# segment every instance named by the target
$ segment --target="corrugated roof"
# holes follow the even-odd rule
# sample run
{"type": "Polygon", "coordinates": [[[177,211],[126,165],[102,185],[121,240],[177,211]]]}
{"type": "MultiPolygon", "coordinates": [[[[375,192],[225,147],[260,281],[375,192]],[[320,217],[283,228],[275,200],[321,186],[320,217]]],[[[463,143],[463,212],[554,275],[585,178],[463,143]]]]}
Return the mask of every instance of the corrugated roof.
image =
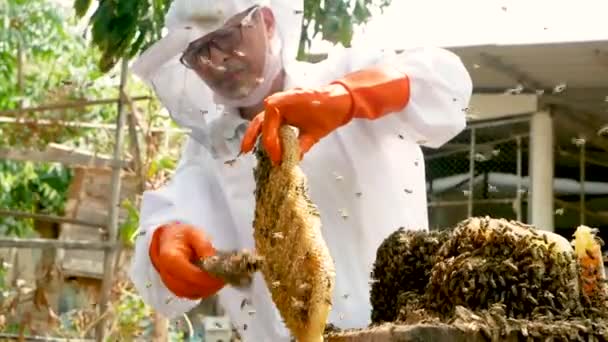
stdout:
{"type": "Polygon", "coordinates": [[[472,77],[476,93],[503,93],[509,90],[515,91],[519,86],[523,93],[535,93],[541,90],[540,103],[553,105],[556,116],[556,135],[560,144],[567,144],[574,137],[584,134],[591,146],[608,152],[608,138],[596,133],[608,123],[608,41],[575,42],[510,45],[486,45],[448,48],[461,57],[472,77]]]}
{"type": "Polygon", "coordinates": [[[472,75],[476,89],[501,90],[514,87],[519,83],[529,81],[536,82],[546,89],[551,89],[558,84],[565,83],[568,88],[608,88],[608,41],[581,42],[513,45],[490,45],[449,48],[461,57],[472,75]]]}
{"type": "MultiPolygon", "coordinates": [[[[448,48],[461,57],[472,77],[476,93],[502,93],[519,87],[522,93],[539,94],[539,105],[551,104],[554,115],[556,159],[556,176],[578,179],[579,147],[573,144],[573,140],[582,137],[586,140],[587,179],[604,179],[608,157],[608,136],[598,134],[602,127],[608,125],[608,41],[580,42],[515,45],[489,45],[448,48]],[[559,85],[566,85],[562,92],[553,93],[553,88],[559,85]],[[536,92],[544,89],[542,94],[536,92]]],[[[529,133],[529,125],[525,123],[513,123],[509,125],[485,128],[476,130],[476,144],[490,143],[516,135],[529,133]]],[[[428,158],[433,159],[446,151],[466,148],[469,143],[470,133],[468,129],[439,150],[424,150],[428,158]]],[[[515,148],[512,141],[502,152],[503,162],[510,165],[496,165],[513,169],[515,161],[515,148]]],[[[451,161],[451,173],[456,164],[466,171],[468,154],[461,153],[452,157],[457,161],[451,161]]],[[[435,173],[442,172],[445,161],[437,159],[427,161],[435,173]]],[[[524,150],[528,148],[528,138],[522,141],[524,150]]],[[[528,161],[524,160],[524,170],[528,169],[528,161]]],[[[514,172],[510,169],[503,172],[514,172]]],[[[482,150],[482,146],[478,145],[478,149],[482,150]]]]}

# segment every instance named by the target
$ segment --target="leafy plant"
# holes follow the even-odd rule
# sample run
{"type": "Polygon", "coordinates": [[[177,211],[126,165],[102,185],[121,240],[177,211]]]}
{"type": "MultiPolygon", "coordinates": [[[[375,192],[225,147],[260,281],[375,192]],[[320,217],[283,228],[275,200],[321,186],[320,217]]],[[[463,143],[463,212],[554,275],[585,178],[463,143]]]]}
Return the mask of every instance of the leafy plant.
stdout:
{"type": "MultiPolygon", "coordinates": [[[[0,98],[0,110],[14,109],[59,103],[70,103],[92,99],[118,98],[116,73],[101,73],[96,64],[102,54],[88,47],[89,41],[75,30],[76,22],[71,13],[58,6],[55,2],[40,0],[0,0],[0,98]]],[[[54,111],[19,113],[14,117],[26,124],[0,124],[0,148],[41,149],[53,143],[106,153],[113,149],[114,132],[96,129],[74,129],[65,127],[65,121],[76,121],[93,123],[114,123],[117,113],[115,104],[105,106],[81,107],[54,111]]],[[[0,208],[29,212],[62,215],[72,175],[70,168],[57,164],[1,160],[0,165],[0,208]]],[[[113,297],[111,321],[115,324],[111,340],[131,340],[134,334],[144,328],[141,324],[150,311],[130,286],[122,286],[119,294],[113,297]]],[[[15,286],[5,283],[5,274],[4,264],[0,264],[0,331],[22,333],[28,324],[4,308],[1,304],[12,304],[15,297],[15,286]],[[5,289],[10,289],[10,302],[4,299],[5,289]]],[[[91,329],[91,319],[97,319],[97,314],[89,308],[82,308],[80,316],[62,315],[79,322],[62,324],[54,333],[68,337],[80,337],[80,333],[91,329]]],[[[12,235],[23,237],[33,234],[33,220],[2,216],[0,220],[0,235],[12,235]]],[[[121,230],[121,236],[128,246],[129,239],[138,223],[138,211],[135,204],[125,203],[129,215],[121,230]]],[[[136,83],[130,83],[126,93],[142,95],[144,87],[136,83]]],[[[154,173],[154,179],[164,173],[164,167],[174,165],[169,162],[160,162],[154,173]]],[[[160,107],[154,100],[148,102],[148,113],[157,113],[160,107]]],[[[169,118],[156,115],[154,121],[156,125],[170,122],[169,118]]],[[[150,155],[162,155],[162,149],[157,147],[150,155]]]]}
{"type": "MultiPolygon", "coordinates": [[[[58,214],[62,213],[66,198],[67,190],[73,173],[67,168],[58,164],[44,164],[28,162],[0,161],[0,208],[10,208],[16,210],[31,212],[39,212],[53,214],[58,214]]],[[[11,217],[0,217],[0,234],[23,236],[32,231],[33,225],[32,220],[15,219],[11,217]]]]}
{"type": "MultiPolygon", "coordinates": [[[[146,48],[161,37],[161,31],[164,25],[164,15],[169,7],[171,0],[98,0],[98,6],[91,18],[89,24],[92,30],[92,43],[103,52],[98,64],[102,72],[107,72],[123,57],[132,57],[146,48]]],[[[75,0],[74,5],[77,15],[80,19],[86,14],[92,4],[92,0],[75,0]]]]}
{"type": "Polygon", "coordinates": [[[119,299],[114,302],[115,307],[114,312],[116,313],[114,318],[115,332],[111,338],[112,340],[121,341],[131,340],[134,336],[139,336],[143,333],[144,327],[143,322],[151,316],[151,309],[145,305],[134,289],[125,287],[125,288],[120,289],[119,299]]]}
{"type": "Polygon", "coordinates": [[[134,242],[138,231],[139,223],[139,210],[129,199],[125,199],[121,205],[127,212],[127,216],[123,223],[119,226],[119,237],[124,246],[130,248],[134,246],[134,242]]]}
{"type": "MultiPolygon", "coordinates": [[[[101,72],[108,72],[122,57],[131,58],[161,38],[161,32],[164,25],[164,15],[168,10],[172,0],[98,0],[98,6],[88,24],[91,28],[93,37],[93,44],[103,53],[98,62],[101,72]]],[[[303,29],[301,39],[300,58],[309,50],[311,39],[321,32],[323,39],[348,46],[352,38],[354,26],[364,23],[371,17],[370,9],[374,7],[385,8],[392,0],[305,0],[303,29]]],[[[86,14],[92,4],[92,0],[74,0],[74,6],[77,15],[80,19],[86,14]]]]}
{"type": "MultiPolygon", "coordinates": [[[[103,74],[94,66],[99,54],[87,48],[88,42],[75,31],[75,20],[70,13],[52,2],[41,0],[1,0],[0,5],[0,57],[0,108],[4,110],[61,102],[72,102],[93,99],[117,97],[116,80],[112,74],[103,74]]],[[[84,130],[67,127],[61,122],[74,121],[109,123],[116,119],[116,105],[73,108],[60,111],[18,113],[15,118],[26,123],[12,124],[0,124],[0,148],[44,149],[51,142],[101,152],[109,152],[113,146],[113,132],[89,129],[84,130]]],[[[8,161],[2,160],[0,164],[0,208],[31,212],[41,212],[61,215],[71,177],[70,169],[61,165],[8,161]]],[[[33,227],[33,220],[0,217],[0,234],[23,236],[33,227]]]]}
{"type": "Polygon", "coordinates": [[[299,53],[299,58],[303,58],[309,50],[312,40],[320,33],[322,39],[336,44],[339,43],[349,48],[352,39],[355,26],[365,24],[372,16],[370,9],[375,7],[382,10],[390,4],[392,0],[342,0],[338,1],[318,0],[304,0],[304,18],[303,22],[299,53]]]}
{"type": "MultiPolygon", "coordinates": [[[[54,2],[39,0],[1,0],[0,5],[0,76],[0,110],[17,109],[43,103],[69,101],[90,96],[98,96],[106,92],[107,85],[94,85],[91,81],[105,76],[93,67],[88,67],[96,56],[85,50],[86,44],[82,38],[70,31],[69,19],[54,2]]],[[[68,187],[72,176],[68,167],[56,164],[0,160],[0,208],[20,211],[61,215],[64,209],[68,187]]],[[[12,116],[25,124],[0,124],[0,148],[41,148],[52,142],[64,142],[74,139],[76,131],[55,123],[89,115],[113,117],[111,110],[93,110],[84,115],[81,109],[62,112],[31,113],[18,113],[12,116]],[[39,125],[40,118],[52,124],[39,125]]],[[[31,301],[38,310],[48,307],[46,295],[39,283],[48,284],[43,280],[36,279],[33,293],[24,295],[24,284],[6,283],[4,262],[0,273],[1,285],[0,310],[3,330],[22,334],[26,331],[31,312],[16,314],[14,310],[18,303],[31,301]]],[[[0,235],[10,235],[24,237],[33,234],[34,220],[17,218],[3,215],[0,219],[0,235]]]]}
{"type": "MultiPolygon", "coordinates": [[[[0,10],[0,19],[4,23],[0,27],[0,109],[17,109],[21,107],[30,107],[40,104],[61,103],[85,100],[91,98],[116,97],[117,93],[112,76],[103,74],[96,68],[95,63],[98,58],[98,52],[87,50],[87,40],[74,31],[74,17],[53,2],[41,0],[3,0],[0,10]]],[[[63,121],[112,122],[116,116],[116,106],[78,107],[60,111],[30,112],[16,114],[15,118],[25,123],[20,125],[4,124],[0,125],[0,146],[27,147],[43,148],[50,142],[60,143],[70,141],[82,144],[88,144],[98,138],[94,130],[83,131],[61,125],[63,121]]]]}

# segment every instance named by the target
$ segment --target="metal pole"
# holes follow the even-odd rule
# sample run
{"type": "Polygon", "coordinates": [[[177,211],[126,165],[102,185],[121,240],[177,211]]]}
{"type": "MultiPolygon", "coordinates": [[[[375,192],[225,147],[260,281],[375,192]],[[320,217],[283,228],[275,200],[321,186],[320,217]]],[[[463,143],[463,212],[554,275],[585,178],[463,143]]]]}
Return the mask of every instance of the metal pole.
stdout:
{"type": "Polygon", "coordinates": [[[468,217],[473,217],[473,193],[474,189],[475,159],[475,151],[476,129],[471,127],[470,146],[470,154],[469,177],[469,187],[468,192],[469,190],[468,199],[468,217]]]}
{"type": "MultiPolygon", "coordinates": [[[[435,201],[430,201],[428,204],[429,207],[435,208],[442,207],[459,206],[463,206],[468,204],[468,199],[466,200],[457,200],[435,201]]],[[[479,199],[474,202],[480,204],[512,204],[515,199],[513,198],[501,198],[497,199],[479,199]]]]}
{"type": "MultiPolygon", "coordinates": [[[[118,116],[116,124],[115,139],[115,143],[113,157],[115,161],[121,160],[122,151],[124,139],[124,128],[126,119],[125,106],[124,90],[126,86],[128,73],[128,60],[123,57],[121,68],[120,91],[119,89],[120,99],[118,103],[118,116]]],[[[117,238],[119,207],[121,184],[121,167],[115,163],[112,168],[111,189],[111,197],[109,209],[108,228],[108,241],[112,243],[116,242],[117,238]]],[[[104,315],[108,307],[114,272],[114,261],[116,254],[116,247],[105,251],[104,266],[104,273],[99,304],[99,315],[104,315]]],[[[104,341],[105,337],[106,316],[102,316],[96,328],[96,341],[100,342],[104,341]]]]}
{"type": "MultiPolygon", "coordinates": [[[[443,152],[434,153],[428,156],[429,157],[425,156],[425,160],[433,160],[438,158],[447,157],[456,154],[460,153],[469,152],[470,148],[466,147],[464,148],[456,148],[443,152]]],[[[517,138],[509,137],[511,138],[500,139],[478,144],[476,145],[483,146],[492,146],[505,143],[512,141],[517,138]]],[[[527,134],[523,134],[518,137],[527,137],[527,134]]]]}
{"type": "Polygon", "coordinates": [[[580,166],[579,164],[580,175],[580,225],[585,225],[586,217],[586,199],[585,188],[586,176],[585,172],[586,168],[586,153],[585,142],[583,138],[583,142],[580,146],[580,166]]]}
{"type": "Polygon", "coordinates": [[[517,181],[516,198],[516,217],[517,221],[522,222],[522,180],[523,182],[522,175],[522,145],[521,136],[517,136],[516,139],[517,148],[516,159],[517,157],[516,164],[517,181]]]}
{"type": "Polygon", "coordinates": [[[467,126],[472,129],[473,128],[479,129],[484,128],[489,128],[493,127],[509,125],[519,123],[530,122],[530,115],[526,114],[527,115],[520,115],[514,118],[504,119],[500,120],[493,119],[495,120],[489,119],[488,121],[472,123],[468,124],[467,126]]]}

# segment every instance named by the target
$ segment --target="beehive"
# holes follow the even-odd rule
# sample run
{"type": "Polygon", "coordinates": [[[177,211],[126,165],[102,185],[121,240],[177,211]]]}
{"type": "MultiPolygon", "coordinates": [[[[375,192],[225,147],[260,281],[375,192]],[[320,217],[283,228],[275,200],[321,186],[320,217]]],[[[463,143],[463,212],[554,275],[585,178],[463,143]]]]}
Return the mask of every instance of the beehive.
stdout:
{"type": "Polygon", "coordinates": [[[283,159],[281,165],[274,167],[260,144],[256,149],[258,164],[254,170],[256,207],[253,225],[256,252],[265,259],[261,270],[270,291],[272,298],[286,325],[298,342],[321,342],[330,309],[335,276],[334,264],[322,235],[320,213],[307,195],[306,177],[298,166],[300,159],[299,146],[295,130],[287,125],[280,128],[280,137],[282,141],[283,159]]]}
{"type": "Polygon", "coordinates": [[[397,318],[399,309],[399,298],[404,290],[409,292],[403,296],[419,297],[423,295],[429,279],[432,268],[436,261],[436,256],[439,249],[449,236],[451,230],[433,231],[429,232],[423,231],[411,231],[400,228],[386,238],[378,248],[372,272],[372,279],[370,299],[373,308],[371,318],[373,323],[392,322],[397,318]]]}
{"type": "Polygon", "coordinates": [[[379,248],[377,264],[383,265],[400,274],[377,272],[374,284],[382,283],[392,288],[393,293],[401,291],[393,302],[396,308],[387,308],[386,301],[373,300],[373,310],[397,316],[391,323],[376,324],[372,327],[326,334],[328,342],[366,342],[391,340],[408,341],[467,342],[474,341],[608,341],[608,307],[605,297],[605,277],[600,259],[602,243],[594,235],[594,231],[585,227],[579,228],[573,242],[574,250],[566,238],[516,222],[487,218],[470,218],[460,223],[447,235],[444,243],[436,251],[434,256],[427,255],[427,245],[419,242],[431,238],[421,233],[398,231],[387,238],[379,248]],[[428,260],[435,260],[422,295],[420,289],[428,260]],[[390,264],[387,260],[398,260],[403,255],[401,261],[410,265],[404,266],[390,264]]]}
{"type": "Polygon", "coordinates": [[[507,315],[516,318],[529,318],[541,315],[568,315],[580,309],[578,286],[578,279],[573,251],[568,241],[562,237],[548,232],[542,232],[517,222],[487,218],[473,218],[463,222],[456,227],[452,236],[439,250],[438,261],[432,270],[426,294],[429,307],[443,315],[451,315],[455,307],[459,305],[474,310],[488,309],[494,303],[505,303],[507,315]]]}

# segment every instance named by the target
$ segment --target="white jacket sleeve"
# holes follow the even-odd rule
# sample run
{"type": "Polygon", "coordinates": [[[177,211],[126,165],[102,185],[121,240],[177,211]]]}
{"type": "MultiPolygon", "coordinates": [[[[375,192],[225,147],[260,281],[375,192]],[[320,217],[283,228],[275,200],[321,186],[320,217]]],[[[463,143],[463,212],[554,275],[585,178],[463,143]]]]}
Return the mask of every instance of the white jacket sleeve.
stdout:
{"type": "Polygon", "coordinates": [[[473,89],[471,77],[460,59],[456,54],[442,48],[424,47],[405,50],[398,54],[378,49],[350,49],[346,63],[348,71],[353,71],[363,69],[368,66],[382,64],[394,66],[408,76],[410,80],[410,99],[408,105],[399,113],[390,114],[399,116],[407,134],[421,145],[432,148],[438,148],[461,132],[466,126],[465,110],[469,104],[473,89]]]}
{"type": "MultiPolygon", "coordinates": [[[[226,209],[214,170],[207,165],[212,165],[207,152],[197,143],[193,139],[188,139],[181,159],[172,179],[165,186],[153,191],[144,191],[140,213],[140,231],[135,244],[135,251],[130,272],[131,279],[145,303],[166,317],[173,318],[190,310],[199,302],[175,297],[165,286],[149,258],[149,247],[152,235],[159,225],[177,221],[190,224],[200,228],[215,226],[226,226],[226,235],[220,238],[225,241],[231,238],[229,231],[230,218],[225,217],[226,209]]],[[[216,246],[216,241],[212,238],[212,242],[216,246]]]]}

